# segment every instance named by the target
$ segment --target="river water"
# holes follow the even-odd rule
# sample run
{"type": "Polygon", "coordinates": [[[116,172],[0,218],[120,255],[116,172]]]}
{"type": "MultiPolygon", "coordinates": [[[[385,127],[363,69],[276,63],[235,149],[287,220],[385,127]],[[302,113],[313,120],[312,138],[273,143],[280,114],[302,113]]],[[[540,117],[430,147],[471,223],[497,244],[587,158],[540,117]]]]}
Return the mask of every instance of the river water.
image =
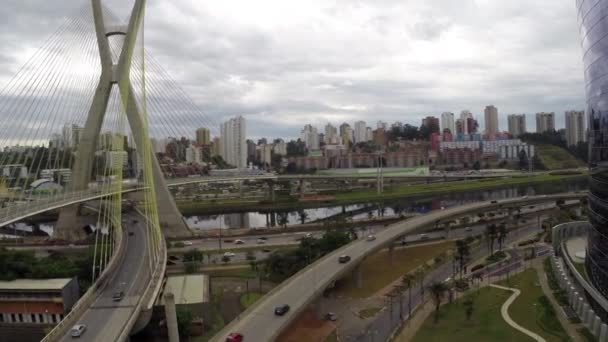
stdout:
{"type": "Polygon", "coordinates": [[[197,215],[185,217],[190,228],[202,230],[208,229],[257,228],[272,226],[277,226],[281,215],[287,215],[287,226],[303,223],[308,223],[331,217],[338,214],[353,212],[353,219],[378,217],[383,214],[387,215],[414,213],[424,213],[435,209],[484,200],[499,200],[527,195],[529,196],[574,191],[587,190],[587,179],[580,180],[508,187],[498,189],[453,193],[416,198],[408,198],[384,201],[384,204],[372,203],[364,203],[342,206],[333,206],[286,211],[255,212],[251,211],[212,215],[197,215]]]}

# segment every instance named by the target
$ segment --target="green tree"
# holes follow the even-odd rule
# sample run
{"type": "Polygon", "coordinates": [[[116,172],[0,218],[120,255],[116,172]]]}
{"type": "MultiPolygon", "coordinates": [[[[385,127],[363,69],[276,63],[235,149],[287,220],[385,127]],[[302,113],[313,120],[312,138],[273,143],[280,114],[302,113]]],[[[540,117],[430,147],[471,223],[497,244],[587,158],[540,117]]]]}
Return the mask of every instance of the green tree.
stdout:
{"type": "Polygon", "coordinates": [[[502,251],[504,242],[505,242],[507,237],[508,233],[507,227],[505,223],[501,223],[498,227],[497,238],[499,246],[499,250],[502,251]]]}
{"type": "Polygon", "coordinates": [[[412,313],[412,298],[411,294],[413,285],[415,282],[416,278],[414,274],[408,273],[402,277],[402,284],[408,288],[408,319],[412,320],[411,319],[412,313]]]}
{"type": "Polygon", "coordinates": [[[462,280],[464,266],[470,254],[470,247],[468,241],[463,239],[461,239],[456,241],[456,254],[459,265],[460,280],[461,278],[462,280]]]}
{"type": "Polygon", "coordinates": [[[306,221],[308,217],[308,215],[305,210],[301,209],[298,212],[298,214],[301,224],[305,224],[306,221]]]}
{"type": "Polygon", "coordinates": [[[288,213],[286,212],[280,212],[282,213],[278,213],[278,223],[285,229],[286,229],[288,222],[289,224],[288,213]]]}
{"type": "Polygon", "coordinates": [[[493,223],[486,226],[486,230],[485,233],[488,245],[488,250],[489,248],[490,255],[492,255],[494,251],[494,247],[495,241],[497,237],[498,231],[497,225],[493,223]]]}
{"type": "Polygon", "coordinates": [[[469,320],[470,320],[474,311],[474,302],[472,297],[468,297],[463,303],[463,304],[465,311],[466,319],[469,320]]]}
{"type": "Polygon", "coordinates": [[[203,252],[197,249],[193,249],[193,250],[186,251],[183,256],[183,261],[186,262],[203,262],[204,260],[204,256],[203,252]]]}
{"type": "Polygon", "coordinates": [[[433,301],[435,305],[435,313],[434,320],[436,324],[439,319],[439,309],[442,301],[445,295],[445,293],[448,289],[445,283],[439,281],[435,281],[429,285],[429,290],[431,293],[433,301]]]}
{"type": "Polygon", "coordinates": [[[191,325],[193,318],[192,312],[189,309],[181,308],[176,311],[179,335],[186,338],[190,336],[191,329],[191,325]]]}

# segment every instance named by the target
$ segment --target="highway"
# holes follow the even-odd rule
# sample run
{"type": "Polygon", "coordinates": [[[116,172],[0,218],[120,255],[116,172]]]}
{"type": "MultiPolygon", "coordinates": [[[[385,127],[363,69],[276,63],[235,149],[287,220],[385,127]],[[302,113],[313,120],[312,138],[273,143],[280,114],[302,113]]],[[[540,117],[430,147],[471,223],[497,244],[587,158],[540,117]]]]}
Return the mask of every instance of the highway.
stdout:
{"type": "MultiPolygon", "coordinates": [[[[104,288],[98,292],[97,297],[89,308],[81,317],[77,324],[85,324],[87,328],[80,340],[86,341],[116,341],[127,323],[131,316],[139,314],[135,310],[141,294],[147,288],[151,274],[149,266],[146,262],[148,255],[146,243],[144,220],[133,214],[123,214],[129,224],[124,226],[125,252],[123,259],[112,277],[108,279],[104,288]],[[112,298],[113,294],[120,291],[124,291],[125,295],[121,301],[115,303],[112,298]],[[129,236],[128,231],[133,231],[134,236],[129,236]],[[135,224],[131,223],[136,219],[140,221],[135,224]]],[[[69,332],[60,340],[65,341],[73,341],[69,332]]]]}
{"type": "Polygon", "coordinates": [[[432,212],[409,220],[391,225],[386,229],[376,234],[376,240],[372,241],[358,240],[331,253],[310,265],[275,288],[247,310],[241,314],[239,319],[230,323],[211,340],[214,341],[224,341],[230,332],[240,332],[245,336],[245,340],[256,341],[271,341],[304,309],[316,298],[334,281],[342,277],[357,266],[366,256],[386,247],[402,236],[419,228],[430,225],[437,221],[464,214],[471,214],[505,205],[526,205],[546,201],[554,201],[558,199],[576,199],[585,195],[578,193],[546,195],[497,201],[479,202],[432,212]],[[274,307],[288,303],[292,307],[288,313],[280,317],[274,315],[274,307]],[[338,256],[344,254],[351,256],[351,262],[343,264],[338,263],[338,256]]]}

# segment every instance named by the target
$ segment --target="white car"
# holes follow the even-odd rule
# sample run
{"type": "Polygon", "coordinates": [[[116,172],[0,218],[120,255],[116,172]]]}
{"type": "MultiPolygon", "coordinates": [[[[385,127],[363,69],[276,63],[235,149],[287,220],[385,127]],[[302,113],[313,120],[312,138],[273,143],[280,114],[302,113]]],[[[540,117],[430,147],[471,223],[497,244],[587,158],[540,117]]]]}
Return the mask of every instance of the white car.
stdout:
{"type": "Polygon", "coordinates": [[[266,240],[262,239],[257,239],[257,244],[265,244],[266,240]]]}
{"type": "Polygon", "coordinates": [[[246,243],[242,240],[238,239],[237,239],[233,242],[238,245],[246,243]]]}
{"type": "Polygon", "coordinates": [[[229,252],[225,252],[223,256],[226,257],[230,258],[235,257],[235,253],[229,252]]]}
{"type": "Polygon", "coordinates": [[[194,244],[190,241],[184,241],[183,244],[185,246],[191,246],[194,244]]]}
{"type": "Polygon", "coordinates": [[[376,237],[373,235],[368,235],[366,238],[367,241],[372,241],[376,240],[376,237]]]}
{"type": "Polygon", "coordinates": [[[86,325],[82,324],[77,324],[73,326],[70,332],[71,337],[79,337],[84,333],[86,329],[86,325]]]}

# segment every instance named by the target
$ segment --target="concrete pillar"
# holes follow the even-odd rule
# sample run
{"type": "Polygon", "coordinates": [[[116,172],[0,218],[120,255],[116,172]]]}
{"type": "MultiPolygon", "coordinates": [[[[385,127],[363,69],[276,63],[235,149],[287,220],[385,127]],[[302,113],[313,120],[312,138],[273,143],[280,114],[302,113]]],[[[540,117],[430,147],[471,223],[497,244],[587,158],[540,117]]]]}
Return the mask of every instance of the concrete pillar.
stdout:
{"type": "Polygon", "coordinates": [[[172,292],[166,292],[164,295],[164,303],[167,326],[167,330],[169,342],[179,342],[179,334],[177,320],[176,311],[175,300],[174,296],[172,292]]]}
{"type": "Polygon", "coordinates": [[[593,325],[591,329],[592,334],[596,337],[599,337],[600,333],[601,325],[602,323],[600,317],[597,315],[594,316],[593,325]]]}
{"type": "Polygon", "coordinates": [[[360,264],[356,266],[354,270],[354,275],[357,289],[358,288],[362,288],[363,284],[363,274],[361,266],[361,264],[360,264]]]}
{"type": "Polygon", "coordinates": [[[575,300],[575,304],[574,308],[576,312],[580,319],[581,317],[582,319],[582,307],[583,303],[582,298],[577,296],[575,300]]]}
{"type": "Polygon", "coordinates": [[[593,312],[590,308],[589,304],[585,303],[584,305],[583,303],[582,314],[583,314],[581,320],[584,322],[582,323],[588,327],[589,327],[589,324],[591,313],[594,313],[593,312]]]}
{"type": "Polygon", "coordinates": [[[599,339],[599,342],[608,342],[608,325],[604,323],[601,324],[599,339]]]}

